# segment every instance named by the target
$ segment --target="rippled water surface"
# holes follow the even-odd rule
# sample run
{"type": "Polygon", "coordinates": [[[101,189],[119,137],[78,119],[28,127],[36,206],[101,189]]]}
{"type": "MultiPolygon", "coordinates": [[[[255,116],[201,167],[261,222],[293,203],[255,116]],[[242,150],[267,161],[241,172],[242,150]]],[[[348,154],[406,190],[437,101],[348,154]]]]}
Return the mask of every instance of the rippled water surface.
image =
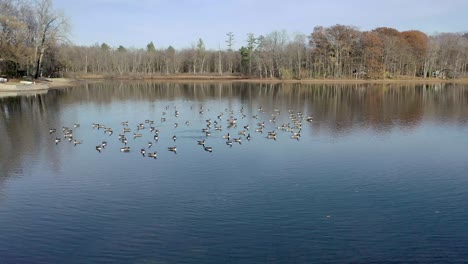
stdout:
{"type": "Polygon", "coordinates": [[[468,86],[447,84],[437,85],[322,85],[215,83],[135,83],[106,82],[47,92],[41,95],[0,98],[0,263],[329,263],[360,262],[468,263],[468,86]],[[124,153],[119,150],[125,146],[118,138],[123,132],[123,120],[132,131],[125,133],[131,152],[124,153]],[[75,146],[64,137],[63,126],[73,130],[73,138],[82,142],[75,146]],[[92,127],[93,122],[113,130],[113,135],[92,127]],[[231,139],[241,137],[241,143],[226,144],[228,132],[231,139]],[[209,152],[196,142],[203,139],[214,151],[209,152]],[[95,147],[107,140],[107,146],[98,152],[95,147]],[[155,141],[151,126],[158,130],[159,140],[155,141]],[[157,151],[157,159],[149,158],[147,153],[157,151]],[[276,133],[276,139],[268,139],[268,131],[276,133]],[[300,133],[299,141],[290,137],[295,133],[300,133]],[[263,121],[263,132],[255,132],[263,121]],[[178,147],[176,153],[167,150],[174,146],[178,147]],[[237,135],[247,126],[246,135],[237,135]],[[140,152],[141,147],[147,151],[144,157],[140,152]],[[203,127],[212,133],[206,137],[203,127]],[[145,129],[136,130],[140,122],[145,129]],[[237,120],[229,125],[229,117],[237,120]],[[58,132],[48,133],[54,127],[58,132]]]}

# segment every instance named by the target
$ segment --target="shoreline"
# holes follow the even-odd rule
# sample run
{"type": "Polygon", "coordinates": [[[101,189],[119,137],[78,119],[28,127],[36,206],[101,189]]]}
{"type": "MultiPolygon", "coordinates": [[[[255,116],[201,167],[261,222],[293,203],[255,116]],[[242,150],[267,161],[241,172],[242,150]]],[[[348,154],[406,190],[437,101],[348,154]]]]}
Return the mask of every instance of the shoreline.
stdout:
{"type": "Polygon", "coordinates": [[[421,78],[379,79],[370,79],[366,80],[362,79],[299,79],[301,80],[291,79],[286,80],[266,78],[265,79],[244,77],[242,76],[222,76],[200,75],[178,75],[139,77],[129,76],[109,77],[97,75],[93,75],[91,76],[81,76],[77,78],[84,81],[106,81],[110,80],[121,81],[167,82],[232,82],[255,83],[282,83],[305,84],[343,84],[347,83],[354,84],[397,84],[401,83],[418,84],[454,83],[468,84],[468,78],[448,79],[443,79],[429,78],[425,79],[421,78]]]}
{"type": "MultiPolygon", "coordinates": [[[[231,82],[242,83],[258,83],[281,84],[432,84],[447,83],[468,84],[468,78],[463,78],[446,80],[433,78],[427,79],[417,78],[419,79],[378,79],[374,80],[352,79],[311,79],[291,80],[271,79],[249,78],[238,76],[214,76],[202,75],[198,76],[194,75],[175,75],[173,76],[155,76],[139,78],[128,76],[124,76],[116,78],[101,76],[82,76],[75,78],[51,78],[44,80],[36,81],[37,85],[45,85],[49,86],[45,90],[59,89],[79,86],[83,84],[107,81],[122,81],[127,82],[131,81],[152,82],[166,82],[185,83],[189,82],[204,83],[209,83],[220,82],[227,83],[231,82]]],[[[0,86],[0,92],[26,91],[25,90],[15,89],[3,89],[0,86]]],[[[11,83],[9,84],[3,84],[3,86],[7,85],[16,86],[11,83]]],[[[33,88],[30,92],[35,92],[33,88]]]]}

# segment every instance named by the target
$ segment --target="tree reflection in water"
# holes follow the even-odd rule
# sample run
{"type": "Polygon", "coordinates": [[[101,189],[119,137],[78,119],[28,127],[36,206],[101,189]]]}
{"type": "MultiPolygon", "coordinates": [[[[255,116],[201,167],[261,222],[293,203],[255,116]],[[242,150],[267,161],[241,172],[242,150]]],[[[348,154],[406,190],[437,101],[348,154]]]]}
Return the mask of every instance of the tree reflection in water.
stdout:
{"type": "Polygon", "coordinates": [[[49,142],[49,128],[61,128],[61,114],[64,108],[76,107],[76,111],[89,105],[108,106],[120,101],[143,102],[155,102],[164,104],[177,100],[186,100],[194,102],[201,106],[209,107],[209,101],[224,100],[228,109],[233,105],[242,105],[247,115],[253,115],[261,105],[266,112],[276,109],[286,112],[290,109],[314,116],[314,128],[309,136],[324,134],[335,136],[345,135],[363,129],[369,129],[379,133],[385,133],[397,128],[411,130],[419,126],[424,120],[454,126],[465,126],[468,119],[468,86],[456,84],[429,84],[425,85],[403,84],[291,84],[214,82],[210,83],[195,83],[125,82],[111,81],[58,90],[53,90],[41,95],[0,98],[0,181],[18,169],[32,169],[25,165],[29,157],[42,155],[48,159],[50,166],[54,166],[57,155],[53,150],[55,146],[49,142]]]}

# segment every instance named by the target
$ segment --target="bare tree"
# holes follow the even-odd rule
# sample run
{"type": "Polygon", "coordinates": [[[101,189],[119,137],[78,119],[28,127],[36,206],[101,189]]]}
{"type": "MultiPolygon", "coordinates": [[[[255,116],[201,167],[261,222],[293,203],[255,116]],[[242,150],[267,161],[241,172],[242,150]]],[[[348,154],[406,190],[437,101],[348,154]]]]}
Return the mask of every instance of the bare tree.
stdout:
{"type": "Polygon", "coordinates": [[[228,51],[233,51],[232,46],[233,48],[234,42],[234,36],[233,32],[229,32],[226,34],[228,38],[226,41],[228,49],[228,51]]]}
{"type": "Polygon", "coordinates": [[[68,33],[69,27],[68,21],[62,12],[53,9],[51,0],[37,0],[36,3],[37,17],[36,15],[37,30],[35,40],[35,57],[36,65],[35,78],[38,78],[41,74],[41,69],[43,57],[46,50],[53,44],[57,42],[66,40],[66,34],[68,33]]]}
{"type": "MultiPolygon", "coordinates": [[[[199,39],[196,48],[197,53],[196,58],[197,63],[198,61],[199,71],[201,74],[204,70],[205,59],[206,59],[205,45],[202,39],[200,37],[199,39]]],[[[195,72],[195,67],[194,69],[194,74],[195,72]]]]}

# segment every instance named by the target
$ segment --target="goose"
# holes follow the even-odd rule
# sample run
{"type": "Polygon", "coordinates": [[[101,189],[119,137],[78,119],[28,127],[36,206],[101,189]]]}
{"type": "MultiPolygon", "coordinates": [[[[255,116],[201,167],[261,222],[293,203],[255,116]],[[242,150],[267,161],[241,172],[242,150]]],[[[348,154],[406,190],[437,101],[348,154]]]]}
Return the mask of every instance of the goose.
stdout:
{"type": "Polygon", "coordinates": [[[73,126],[75,127],[73,128],[76,128],[80,127],[80,124],[76,123],[75,122],[73,126]]]}
{"type": "Polygon", "coordinates": [[[205,144],[205,140],[201,140],[197,141],[198,145],[204,145],[205,144]]]}
{"type": "Polygon", "coordinates": [[[103,147],[100,145],[98,145],[94,148],[99,152],[101,152],[103,147]]]}
{"type": "Polygon", "coordinates": [[[122,140],[122,144],[123,142],[126,146],[128,142],[126,138],[122,140]]]}
{"type": "Polygon", "coordinates": [[[107,142],[106,141],[102,141],[101,145],[99,145],[103,147],[101,148],[105,148],[107,146],[107,142]]]}
{"type": "Polygon", "coordinates": [[[174,123],[174,128],[177,128],[178,127],[178,123],[174,123]]]}
{"type": "Polygon", "coordinates": [[[256,129],[255,132],[258,132],[263,133],[263,129],[264,128],[260,127],[256,129]]]}
{"type": "Polygon", "coordinates": [[[64,134],[64,138],[70,139],[73,138],[73,133],[68,131],[64,134]]]}
{"type": "Polygon", "coordinates": [[[175,134],[172,138],[173,141],[175,142],[177,138],[175,134]]]}
{"type": "Polygon", "coordinates": [[[241,144],[241,137],[237,138],[233,138],[233,141],[238,143],[241,144]]]}
{"type": "Polygon", "coordinates": [[[131,132],[131,129],[129,128],[123,128],[123,133],[131,132]]]}
{"type": "Polygon", "coordinates": [[[166,120],[166,118],[161,118],[161,122],[165,122],[166,120]]]}
{"type": "Polygon", "coordinates": [[[99,124],[97,128],[100,129],[101,128],[105,128],[105,125],[99,124]]]}
{"type": "Polygon", "coordinates": [[[145,157],[146,151],[143,147],[140,151],[140,153],[141,153],[143,157],[145,157]]]}
{"type": "Polygon", "coordinates": [[[244,130],[240,131],[239,130],[238,135],[244,135],[245,137],[246,131],[244,130]]]}
{"type": "Polygon", "coordinates": [[[233,143],[231,140],[227,140],[229,141],[226,141],[226,145],[230,146],[231,148],[233,143]]]}
{"type": "Polygon", "coordinates": [[[75,139],[73,143],[74,143],[74,147],[75,146],[78,144],[82,144],[82,141],[78,140],[75,139]]]}
{"type": "Polygon", "coordinates": [[[249,130],[249,125],[245,125],[244,128],[244,129],[249,130]]]}
{"type": "Polygon", "coordinates": [[[97,123],[92,123],[92,128],[94,129],[95,128],[99,128],[99,124],[97,123]]]}
{"type": "Polygon", "coordinates": [[[313,117],[312,116],[308,116],[307,118],[306,116],[306,121],[311,122],[313,121],[313,117]]]}
{"type": "Polygon", "coordinates": [[[211,136],[211,132],[210,131],[206,131],[205,134],[207,136],[211,136]]]}
{"type": "Polygon", "coordinates": [[[124,126],[128,126],[128,121],[125,121],[121,122],[121,125],[124,126]]]}
{"type": "Polygon", "coordinates": [[[125,147],[120,148],[120,151],[123,152],[130,152],[130,147],[127,146],[125,147]]]}
{"type": "Polygon", "coordinates": [[[186,121],[185,124],[186,125],[188,126],[190,124],[189,121],[186,121]]]}
{"type": "Polygon", "coordinates": [[[156,159],[157,157],[157,152],[150,152],[149,154],[148,152],[148,157],[156,159]]]}
{"type": "Polygon", "coordinates": [[[301,130],[297,131],[299,132],[295,132],[291,131],[292,134],[294,135],[301,136],[301,130]]]}
{"type": "Polygon", "coordinates": [[[142,137],[142,134],[140,133],[134,133],[133,137],[135,138],[140,137],[142,137]]]}
{"type": "Polygon", "coordinates": [[[148,144],[148,149],[152,147],[153,143],[149,141],[148,144]]]}
{"type": "Polygon", "coordinates": [[[299,140],[300,138],[300,134],[293,134],[292,136],[291,134],[291,139],[294,139],[299,140]]]}
{"type": "Polygon", "coordinates": [[[55,139],[55,143],[57,144],[62,140],[60,138],[56,137],[55,139]]]}
{"type": "Polygon", "coordinates": [[[51,134],[56,132],[56,129],[50,129],[49,132],[51,134]]]}
{"type": "Polygon", "coordinates": [[[154,135],[154,137],[153,137],[155,141],[158,141],[159,139],[158,135],[154,135]]]}
{"type": "Polygon", "coordinates": [[[250,134],[249,133],[246,138],[249,142],[251,138],[250,134]]]}
{"type": "Polygon", "coordinates": [[[271,134],[267,135],[268,140],[269,139],[273,139],[276,140],[276,134],[271,134]]]}
{"type": "Polygon", "coordinates": [[[229,133],[228,134],[223,136],[223,139],[228,139],[228,141],[231,137],[229,133]]]}
{"type": "Polygon", "coordinates": [[[150,126],[150,132],[151,132],[155,131],[155,127],[154,126],[150,126]]]}
{"type": "Polygon", "coordinates": [[[177,147],[175,146],[171,147],[168,147],[168,151],[176,152],[177,151],[177,147]]]}
{"type": "Polygon", "coordinates": [[[204,150],[208,152],[212,152],[213,151],[212,147],[208,146],[206,146],[205,145],[204,150]]]}

